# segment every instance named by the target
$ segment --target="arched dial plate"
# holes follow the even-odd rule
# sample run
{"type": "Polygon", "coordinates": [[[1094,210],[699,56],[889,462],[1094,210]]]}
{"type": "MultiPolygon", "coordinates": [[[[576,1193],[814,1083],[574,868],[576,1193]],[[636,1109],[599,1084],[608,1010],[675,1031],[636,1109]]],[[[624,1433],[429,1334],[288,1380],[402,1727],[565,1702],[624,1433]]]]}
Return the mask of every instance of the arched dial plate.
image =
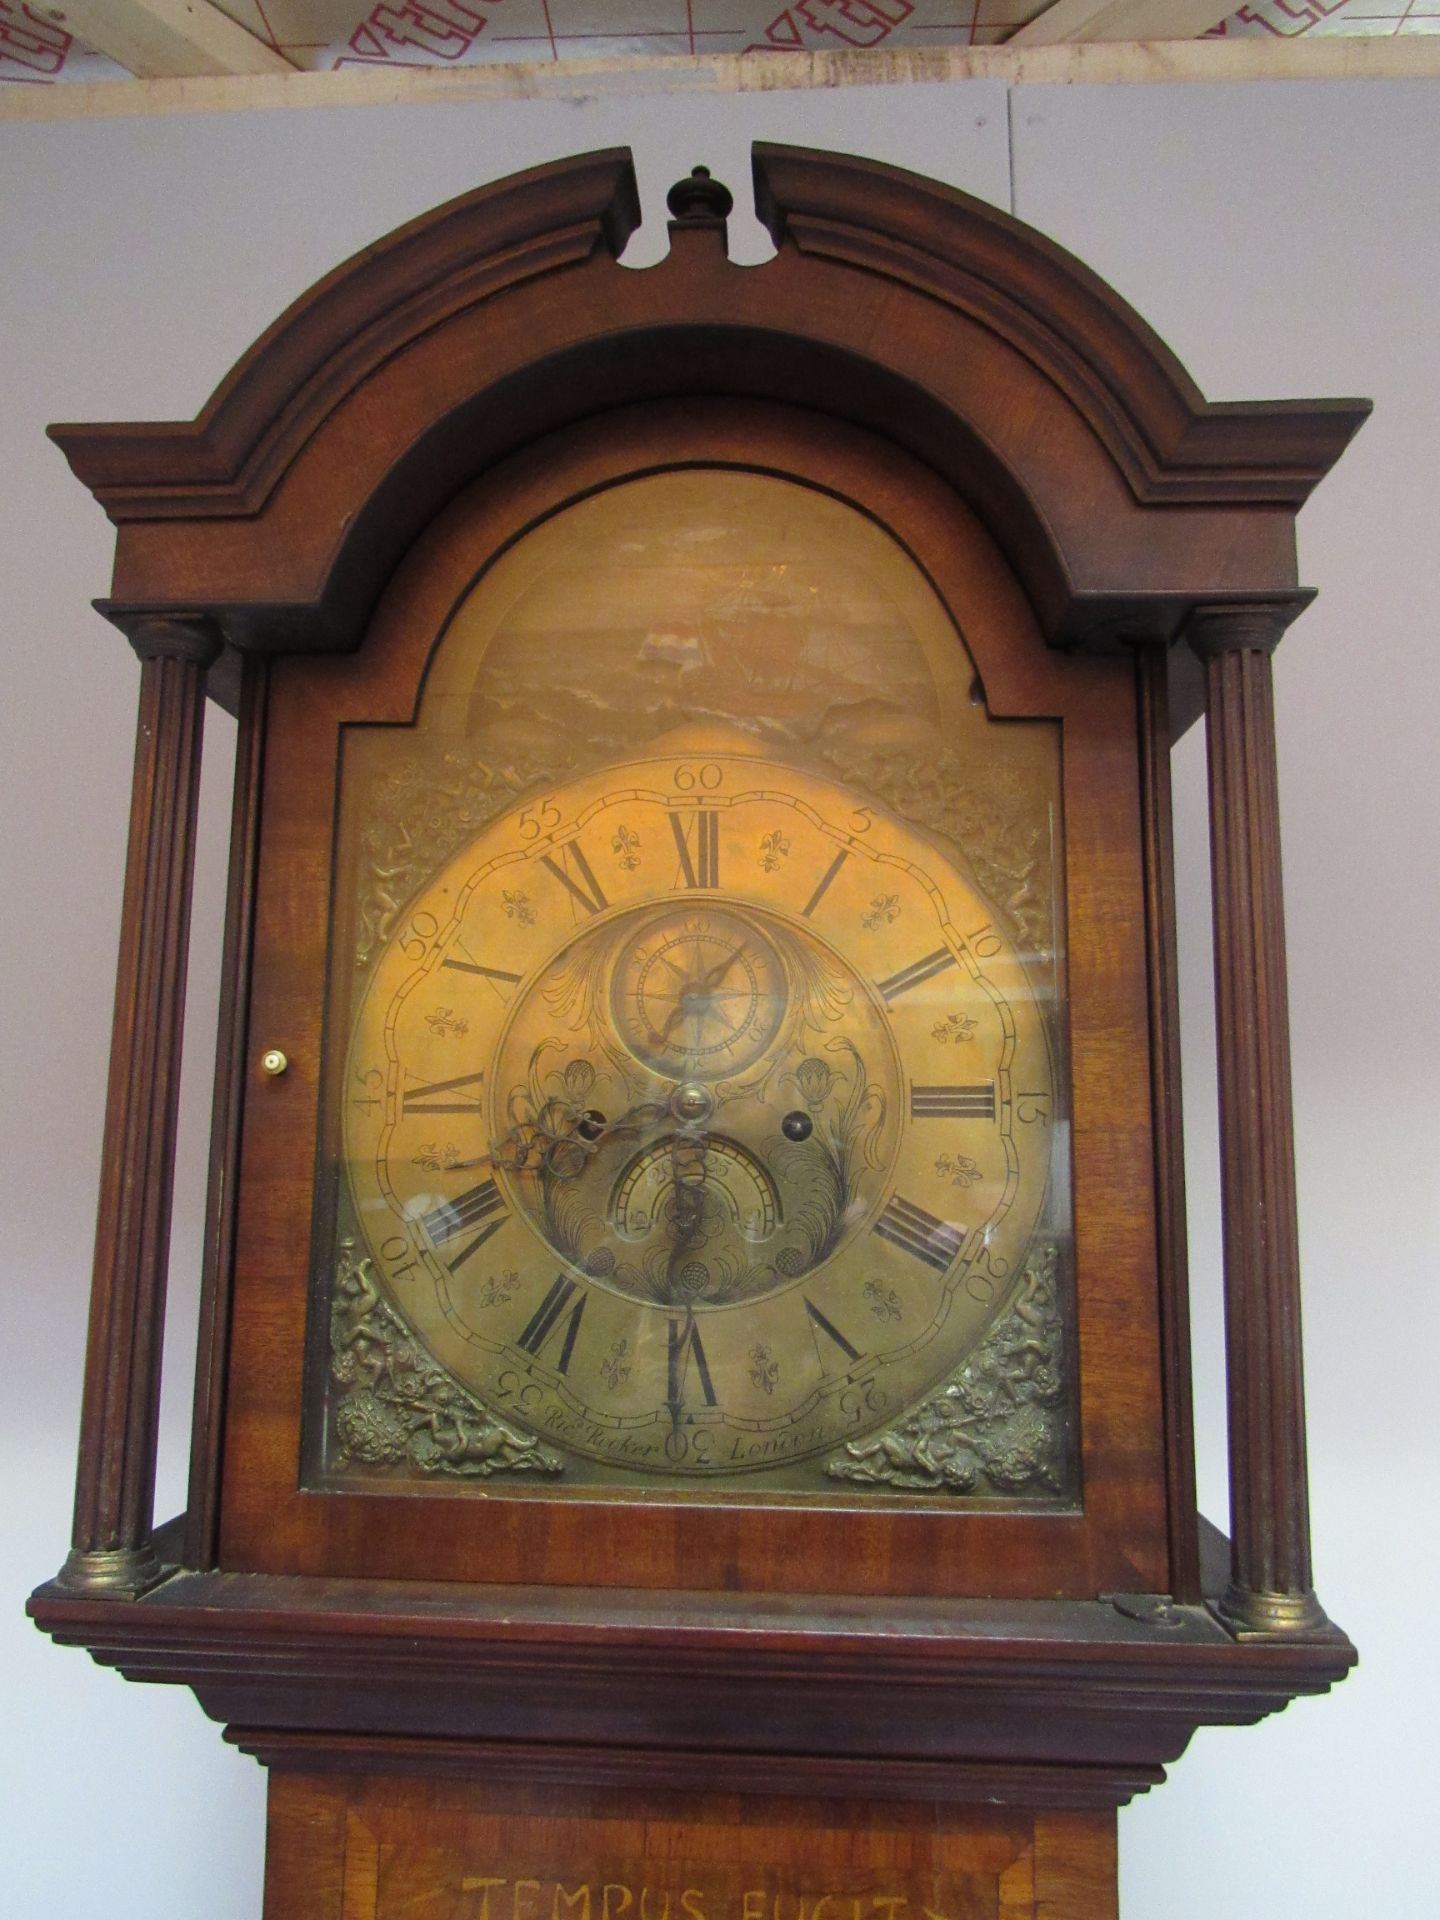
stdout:
{"type": "Polygon", "coordinates": [[[954,1373],[1015,1296],[1047,1192],[1054,1079],[1044,1020],[1027,968],[996,911],[939,844],[830,780],[757,758],[719,754],[616,765],[506,813],[447,863],[411,903],[374,970],[357,1013],[346,1066],[344,1147],[353,1204],[376,1276],[395,1311],[440,1364],[498,1415],[628,1484],[752,1473],[818,1457],[894,1423],[954,1373]]]}

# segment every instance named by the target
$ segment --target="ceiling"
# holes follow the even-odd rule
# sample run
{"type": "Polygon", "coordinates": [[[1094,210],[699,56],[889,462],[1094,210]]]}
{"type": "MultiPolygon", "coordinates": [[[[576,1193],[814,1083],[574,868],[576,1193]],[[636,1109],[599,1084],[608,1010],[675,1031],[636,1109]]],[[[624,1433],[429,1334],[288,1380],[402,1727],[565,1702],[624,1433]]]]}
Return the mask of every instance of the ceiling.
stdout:
{"type": "Polygon", "coordinates": [[[1440,35],[1440,0],[1248,0],[1222,19],[1220,10],[1234,0],[790,0],[507,0],[193,0],[0,0],[0,89],[207,75],[281,75],[298,70],[450,68],[605,59],[995,48],[1025,49],[1102,42],[1250,40],[1275,44],[1325,37],[1408,38],[1440,35]]]}

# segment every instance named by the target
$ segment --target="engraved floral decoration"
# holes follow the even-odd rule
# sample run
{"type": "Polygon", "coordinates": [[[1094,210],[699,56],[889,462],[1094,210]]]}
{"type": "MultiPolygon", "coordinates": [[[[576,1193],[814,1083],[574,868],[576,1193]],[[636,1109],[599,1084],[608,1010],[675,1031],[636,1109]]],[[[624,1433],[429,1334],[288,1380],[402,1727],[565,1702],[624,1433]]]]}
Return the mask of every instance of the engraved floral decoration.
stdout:
{"type": "Polygon", "coordinates": [[[807,1056],[796,1069],[794,1077],[807,1106],[815,1108],[823,1104],[835,1079],[835,1072],[829,1064],[813,1056],[807,1056]]]}
{"type": "Polygon", "coordinates": [[[941,1153],[935,1161],[935,1172],[941,1179],[948,1179],[951,1185],[963,1189],[976,1184],[982,1177],[980,1168],[972,1158],[960,1154],[941,1153]]]}
{"type": "Polygon", "coordinates": [[[502,905],[506,916],[515,919],[521,926],[533,926],[536,920],[536,911],[527,894],[519,890],[503,889],[502,894],[502,905]]]}
{"type": "Polygon", "coordinates": [[[763,871],[772,872],[777,871],[790,850],[791,843],[788,837],[778,829],[773,829],[762,837],[759,850],[759,862],[763,871]]]}
{"type": "Polygon", "coordinates": [[[448,1171],[458,1164],[460,1157],[459,1150],[453,1142],[442,1145],[433,1142],[422,1145],[412,1159],[412,1164],[424,1171],[431,1172],[448,1171]]]}
{"type": "Polygon", "coordinates": [[[828,1259],[845,1234],[865,1170],[875,1169],[889,1105],[883,1086],[871,1078],[865,1060],[849,1038],[840,1034],[823,1043],[836,1064],[809,1053],[781,1081],[795,1085],[815,1121],[812,1136],[800,1143],[781,1142],[774,1154],[783,1185],[800,1176],[790,1217],[791,1228],[805,1235],[805,1248],[786,1248],[773,1263],[779,1272],[808,1272],[828,1259]],[[800,1257],[787,1264],[785,1253],[800,1257]]]}
{"type": "Polygon", "coordinates": [[[750,1379],[753,1385],[768,1395],[772,1394],[779,1378],[779,1367],[769,1346],[758,1342],[750,1351],[750,1379]]]}
{"type": "MultiPolygon", "coordinates": [[[[608,1068],[602,1078],[591,1060],[578,1056],[562,1060],[566,1042],[549,1035],[532,1048],[524,1079],[511,1086],[504,1102],[508,1127],[497,1150],[497,1159],[510,1173],[524,1177],[528,1199],[552,1245],[567,1259],[596,1277],[610,1277],[618,1268],[614,1248],[606,1243],[607,1223],[582,1178],[604,1139],[641,1139],[659,1123],[665,1109],[655,1103],[639,1103],[618,1114],[606,1093],[621,1091],[608,1068]],[[599,1132],[585,1124],[599,1116],[594,1107],[596,1098],[605,1099],[611,1118],[599,1132]]],[[[647,1215],[637,1212],[628,1222],[631,1232],[642,1233],[648,1224],[647,1215]]]]}
{"type": "Polygon", "coordinates": [[[368,798],[366,823],[359,839],[356,966],[365,967],[393,932],[405,900],[440,861],[542,782],[553,784],[573,765],[573,755],[519,756],[500,762],[479,758],[461,748],[450,748],[428,767],[420,758],[407,760],[377,780],[368,798]]]}
{"type": "Polygon", "coordinates": [[[451,1008],[438,1008],[425,1016],[425,1021],[435,1035],[463,1037],[469,1034],[469,1022],[462,1016],[456,1016],[451,1008]]]}
{"type": "Polygon", "coordinates": [[[977,1022],[968,1015],[953,1012],[932,1026],[932,1038],[940,1044],[957,1044],[971,1041],[977,1030],[977,1022]]]}
{"type": "Polygon", "coordinates": [[[867,931],[877,931],[883,926],[893,923],[899,916],[901,908],[898,896],[893,894],[875,896],[871,902],[870,910],[862,916],[862,924],[867,931]]]}
{"type": "MultiPolygon", "coordinates": [[[[589,1060],[577,1057],[547,1071],[544,1064],[563,1044],[549,1037],[533,1050],[525,1082],[511,1089],[505,1106],[509,1127],[496,1153],[500,1163],[513,1173],[526,1172],[563,1183],[573,1182],[594,1150],[594,1143],[579,1132],[596,1085],[596,1070],[589,1060]]],[[[568,1256],[579,1259],[578,1246],[562,1243],[568,1256]]]]}
{"type": "Polygon", "coordinates": [[[506,1269],[498,1276],[492,1275],[487,1278],[475,1296],[475,1305],[480,1308],[488,1308],[510,1301],[519,1283],[518,1270],[506,1269]]]}
{"type": "Polygon", "coordinates": [[[618,1391],[629,1380],[631,1372],[632,1348],[627,1337],[623,1335],[617,1337],[612,1346],[600,1365],[600,1371],[611,1391],[618,1391]]]}
{"type": "MultiPolygon", "coordinates": [[[[613,1291],[661,1306],[726,1306],[768,1295],[827,1261],[867,1214],[887,1140],[898,1126],[899,1088],[890,1086],[888,1061],[863,1020],[856,1023],[865,1051],[834,1028],[851,1017],[857,988],[826,950],[799,940],[786,947],[784,1021],[768,1053],[712,1081],[722,1143],[702,1182],[699,1215],[682,1235],[672,1226],[688,1174],[676,1165],[677,1140],[702,1157],[711,1149],[706,1125],[677,1130],[666,1092],[616,1041],[613,984],[616,936],[603,927],[575,942],[538,983],[532,1005],[542,1026],[522,1062],[520,1033],[498,1070],[502,1135],[496,1158],[519,1181],[521,1202],[540,1233],[569,1265],[604,1277],[613,1291]],[[782,1117],[799,1107],[811,1122],[800,1139],[782,1129],[782,1117]],[[783,1224],[783,1236],[760,1228],[769,1208],[783,1224]]],[[[686,908],[685,927],[710,928],[708,911],[686,908]]]]}
{"type": "Polygon", "coordinates": [[[862,788],[903,817],[943,835],[962,850],[986,896],[1003,908],[1031,950],[1047,951],[1050,943],[1051,878],[1048,821],[1041,819],[1023,781],[1012,770],[981,769],[947,750],[926,761],[904,746],[873,747],[857,754],[849,744],[828,750],[826,757],[848,785],[862,788]]]}
{"type": "Polygon", "coordinates": [[[331,1376],[339,1390],[332,1412],[335,1466],[342,1471],[400,1469],[422,1475],[484,1479],[500,1473],[560,1473],[563,1461],[534,1435],[501,1418],[437,1364],[379,1292],[369,1258],[356,1259],[353,1240],[345,1240],[339,1249],[331,1308],[331,1376]]]}
{"type": "Polygon", "coordinates": [[[872,1279],[865,1283],[862,1292],[871,1312],[878,1320],[898,1322],[902,1317],[902,1308],[897,1291],[880,1280],[872,1279]]]}
{"type": "Polygon", "coordinates": [[[1022,1492],[1063,1496],[1068,1489],[1069,1432],[1064,1412],[1065,1367],[1055,1245],[1032,1247],[1015,1300],[955,1375],[925,1402],[884,1431],[850,1443],[826,1464],[831,1478],[917,1493],[1013,1495],[1022,1492]]]}
{"type": "Polygon", "coordinates": [[[640,865],[640,836],[627,826],[620,824],[611,839],[611,850],[616,854],[618,867],[631,872],[640,865]]]}
{"type": "Polygon", "coordinates": [[[710,1286],[711,1276],[710,1268],[703,1262],[691,1259],[683,1264],[675,1277],[676,1290],[680,1300],[703,1298],[710,1286]]]}

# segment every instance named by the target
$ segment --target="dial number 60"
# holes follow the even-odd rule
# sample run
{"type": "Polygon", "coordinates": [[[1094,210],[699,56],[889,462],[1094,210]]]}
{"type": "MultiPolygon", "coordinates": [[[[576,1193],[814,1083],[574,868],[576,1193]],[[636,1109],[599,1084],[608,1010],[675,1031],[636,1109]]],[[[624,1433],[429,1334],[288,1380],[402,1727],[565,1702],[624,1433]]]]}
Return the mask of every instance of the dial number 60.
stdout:
{"type": "Polygon", "coordinates": [[[698,788],[708,791],[715,791],[723,782],[723,769],[715,763],[706,763],[699,766],[682,765],[677,767],[673,775],[673,787],[680,792],[690,792],[698,788]]]}

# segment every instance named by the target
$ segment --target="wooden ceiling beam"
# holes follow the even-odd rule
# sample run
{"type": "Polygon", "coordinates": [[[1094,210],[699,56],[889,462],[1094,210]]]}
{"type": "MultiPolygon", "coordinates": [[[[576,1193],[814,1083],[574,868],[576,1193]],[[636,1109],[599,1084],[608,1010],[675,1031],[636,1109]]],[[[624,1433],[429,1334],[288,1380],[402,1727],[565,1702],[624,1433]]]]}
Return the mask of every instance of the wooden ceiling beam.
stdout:
{"type": "Polygon", "coordinates": [[[808,54],[669,56],[484,64],[445,68],[372,67],[250,75],[0,86],[0,122],[381,106],[538,99],[635,100],[679,94],[723,95],[861,87],[950,84],[977,78],[1024,86],[1440,79],[1440,36],[1306,37],[1253,37],[1126,44],[1111,42],[950,49],[906,48],[889,55],[808,54]]]}
{"type": "Polygon", "coordinates": [[[65,0],[50,16],[86,43],[141,79],[203,76],[245,76],[287,74],[296,70],[286,58],[206,0],[65,0]]]}
{"type": "Polygon", "coordinates": [[[1179,41],[1196,39],[1234,10],[1237,0],[1056,0],[1019,28],[1003,43],[1008,46],[1043,46],[1078,43],[1179,41]]]}

